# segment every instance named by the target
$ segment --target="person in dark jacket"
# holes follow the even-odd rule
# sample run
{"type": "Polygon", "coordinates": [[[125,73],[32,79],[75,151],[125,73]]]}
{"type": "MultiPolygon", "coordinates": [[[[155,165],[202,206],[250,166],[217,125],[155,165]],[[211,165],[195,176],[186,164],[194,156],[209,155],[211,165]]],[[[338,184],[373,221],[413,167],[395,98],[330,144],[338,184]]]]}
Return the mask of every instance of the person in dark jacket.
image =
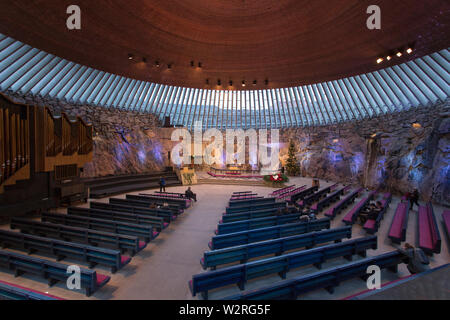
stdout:
{"type": "Polygon", "coordinates": [[[187,187],[189,188],[185,191],[185,195],[187,199],[194,200],[196,203],[197,201],[196,195],[191,189],[191,187],[187,187]]]}
{"type": "Polygon", "coordinates": [[[406,242],[404,249],[399,248],[398,251],[403,255],[407,262],[407,267],[410,273],[413,274],[420,273],[426,271],[430,269],[429,264],[429,260],[425,253],[424,253],[422,249],[418,248],[414,248],[413,246],[406,242]]]}
{"type": "Polygon", "coordinates": [[[166,182],[164,178],[162,177],[160,177],[159,185],[160,187],[160,192],[164,192],[162,191],[166,192],[165,185],[166,187],[166,182]]]}
{"type": "Polygon", "coordinates": [[[419,198],[419,194],[417,189],[416,188],[412,194],[411,194],[409,199],[410,201],[410,210],[414,209],[413,208],[413,205],[416,204],[419,208],[419,204],[418,202],[419,198]]]}

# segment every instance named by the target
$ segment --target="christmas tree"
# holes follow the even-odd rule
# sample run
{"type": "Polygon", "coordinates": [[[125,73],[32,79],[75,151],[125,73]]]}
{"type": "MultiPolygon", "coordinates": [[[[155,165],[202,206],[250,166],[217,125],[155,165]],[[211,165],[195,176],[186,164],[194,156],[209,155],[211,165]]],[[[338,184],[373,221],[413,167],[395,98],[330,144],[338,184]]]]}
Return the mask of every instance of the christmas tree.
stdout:
{"type": "Polygon", "coordinates": [[[289,146],[288,153],[288,158],[286,161],[286,168],[287,174],[291,176],[295,176],[299,174],[300,172],[300,167],[297,161],[295,145],[293,141],[291,141],[289,146]]]}

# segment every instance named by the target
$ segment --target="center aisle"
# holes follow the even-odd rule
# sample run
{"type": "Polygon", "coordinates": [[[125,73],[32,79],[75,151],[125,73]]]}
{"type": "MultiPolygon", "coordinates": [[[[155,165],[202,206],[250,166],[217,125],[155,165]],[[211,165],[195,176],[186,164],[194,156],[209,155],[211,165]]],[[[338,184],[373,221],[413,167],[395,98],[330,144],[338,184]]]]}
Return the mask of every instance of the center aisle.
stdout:
{"type": "MultiPolygon", "coordinates": [[[[231,193],[235,191],[242,191],[251,190],[265,196],[274,190],[265,187],[225,185],[208,185],[194,185],[192,188],[199,200],[181,215],[153,241],[148,244],[147,248],[134,258],[128,269],[136,272],[128,275],[126,270],[116,274],[110,285],[117,287],[109,298],[116,299],[194,299],[190,293],[187,284],[193,275],[202,271],[199,260],[204,251],[208,250],[208,244],[227,204],[231,193]]],[[[165,190],[169,192],[184,192],[187,187],[173,187],[165,190]]],[[[102,295],[100,291],[95,297],[102,299],[102,295]]]]}

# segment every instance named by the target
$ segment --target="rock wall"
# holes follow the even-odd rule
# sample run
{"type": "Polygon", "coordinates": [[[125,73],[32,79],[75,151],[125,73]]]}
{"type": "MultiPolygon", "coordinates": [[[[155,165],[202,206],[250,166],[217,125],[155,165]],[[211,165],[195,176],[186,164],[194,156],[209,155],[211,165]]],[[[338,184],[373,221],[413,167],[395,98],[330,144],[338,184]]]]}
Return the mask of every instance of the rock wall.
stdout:
{"type": "MultiPolygon", "coordinates": [[[[423,200],[431,200],[446,205],[450,205],[450,100],[437,105],[419,108],[360,121],[331,126],[309,128],[285,129],[280,130],[280,159],[283,164],[286,160],[289,142],[294,141],[297,147],[297,156],[303,176],[314,177],[338,182],[356,184],[372,188],[378,187],[401,195],[415,188],[419,189],[423,200]]],[[[55,112],[63,111],[73,116],[78,115],[94,125],[95,132],[93,162],[85,166],[83,176],[94,177],[116,174],[140,173],[161,170],[169,164],[168,153],[176,143],[170,141],[172,128],[162,128],[158,118],[150,114],[139,114],[135,112],[91,106],[70,104],[66,102],[29,96],[23,97],[12,95],[13,100],[25,103],[50,106],[55,112]]]]}
{"type": "Polygon", "coordinates": [[[294,141],[297,147],[297,156],[303,176],[315,177],[345,183],[357,184],[372,188],[378,187],[399,194],[418,189],[423,200],[431,200],[446,205],[450,205],[450,123],[449,114],[450,104],[448,100],[444,103],[430,107],[425,107],[352,123],[347,123],[336,126],[319,127],[308,129],[288,129],[280,131],[280,139],[283,143],[280,154],[283,164],[287,157],[289,141],[294,141]]]}
{"type": "Polygon", "coordinates": [[[70,104],[64,101],[58,101],[47,98],[29,96],[23,97],[17,95],[7,94],[16,102],[50,107],[55,114],[64,112],[73,117],[79,116],[88,123],[92,123],[94,128],[94,146],[93,161],[84,166],[83,177],[95,177],[111,175],[142,173],[162,170],[169,165],[167,153],[172,149],[174,143],[170,141],[172,129],[168,128],[161,128],[161,124],[158,118],[151,114],[140,114],[136,112],[85,105],[70,104]]]}

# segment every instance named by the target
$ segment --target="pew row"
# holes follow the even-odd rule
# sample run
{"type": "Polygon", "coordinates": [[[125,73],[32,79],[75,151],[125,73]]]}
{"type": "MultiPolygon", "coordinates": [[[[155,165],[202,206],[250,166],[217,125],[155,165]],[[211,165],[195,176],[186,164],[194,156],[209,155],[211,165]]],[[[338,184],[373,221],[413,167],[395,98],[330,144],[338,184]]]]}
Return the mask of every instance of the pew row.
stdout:
{"type": "Polygon", "coordinates": [[[441,239],[433,208],[431,203],[427,203],[426,206],[419,206],[418,219],[419,243],[419,247],[426,253],[430,255],[434,253],[439,254],[441,251],[441,239]]]}
{"type": "Polygon", "coordinates": [[[267,240],[286,237],[293,235],[304,234],[313,231],[317,231],[330,228],[330,221],[327,217],[322,219],[306,222],[291,223],[278,226],[257,229],[229,234],[212,236],[212,239],[208,245],[211,250],[219,249],[247,244],[267,240]]]}
{"type": "Polygon", "coordinates": [[[110,267],[113,274],[131,261],[130,257],[121,255],[121,251],[102,248],[64,241],[21,233],[3,230],[0,230],[0,244],[5,248],[11,247],[19,250],[26,251],[30,254],[37,252],[44,252],[56,257],[58,261],[68,257],[89,263],[89,267],[92,268],[96,265],[102,265],[110,267]]]}
{"type": "Polygon", "coordinates": [[[139,207],[109,203],[97,202],[93,201],[89,203],[91,209],[97,209],[111,211],[125,212],[130,213],[144,215],[148,215],[159,216],[164,217],[166,222],[170,221],[175,219],[176,214],[171,209],[172,214],[163,214],[169,210],[163,209],[158,209],[139,207]],[[159,212],[163,213],[158,215],[158,211],[159,212]]]}
{"type": "Polygon", "coordinates": [[[112,211],[108,211],[97,209],[84,208],[74,207],[69,207],[66,214],[71,215],[89,217],[104,219],[110,219],[110,220],[127,222],[142,225],[149,225],[156,229],[159,233],[169,225],[162,217],[149,216],[127,213],[112,211]]]}
{"type": "Polygon", "coordinates": [[[350,239],[352,235],[352,229],[350,225],[344,227],[331,229],[320,231],[316,231],[298,235],[269,240],[238,246],[210,251],[205,251],[203,258],[199,261],[204,269],[211,268],[211,270],[215,270],[217,266],[238,261],[244,263],[251,259],[271,254],[280,255],[287,251],[293,250],[297,250],[301,248],[311,248],[319,244],[330,242],[339,242],[346,238],[350,239]]]}
{"type": "MultiPolygon", "coordinates": [[[[109,198],[109,203],[111,204],[129,206],[135,207],[139,207],[149,209],[151,204],[154,204],[159,206],[163,206],[165,202],[161,201],[157,201],[151,202],[135,200],[126,199],[118,198],[109,198]]],[[[173,211],[175,215],[176,214],[180,214],[184,212],[184,208],[183,210],[179,205],[169,204],[169,209],[173,211]]]]}
{"type": "Polygon", "coordinates": [[[388,235],[389,239],[393,242],[399,244],[406,240],[406,233],[408,224],[409,208],[408,203],[400,202],[397,207],[390,227],[388,235]]]}
{"type": "Polygon", "coordinates": [[[41,292],[20,286],[3,281],[0,280],[0,300],[39,300],[65,300],[42,292],[41,292]]]}
{"type": "Polygon", "coordinates": [[[295,187],[295,185],[289,185],[291,186],[287,186],[276,190],[272,192],[269,196],[274,196],[288,192],[294,189],[295,187]]]}
{"type": "Polygon", "coordinates": [[[286,208],[287,204],[287,203],[283,201],[284,202],[276,202],[264,204],[257,204],[245,206],[235,207],[227,207],[225,213],[226,214],[232,214],[246,212],[254,211],[258,211],[272,209],[282,209],[286,208]]]}
{"type": "Polygon", "coordinates": [[[272,197],[273,198],[267,198],[261,197],[263,198],[249,199],[240,200],[230,201],[229,203],[229,207],[242,207],[258,205],[275,203],[276,202],[276,198],[272,197]]]}
{"type": "Polygon", "coordinates": [[[153,239],[158,236],[159,232],[155,231],[151,225],[141,225],[122,222],[110,220],[64,214],[43,212],[41,216],[42,222],[48,222],[70,226],[74,226],[84,228],[121,234],[136,236],[145,241],[145,242],[149,242],[153,239]]]}
{"type": "Polygon", "coordinates": [[[371,191],[368,196],[364,198],[346,214],[342,221],[347,225],[351,225],[355,223],[360,213],[373,198],[375,196],[376,192],[377,191],[371,191]]]}
{"type": "Polygon", "coordinates": [[[279,256],[256,261],[195,275],[189,282],[189,287],[193,296],[200,292],[205,300],[208,298],[208,291],[231,284],[237,284],[240,290],[245,290],[245,285],[249,280],[271,274],[278,273],[282,279],[286,279],[286,273],[293,269],[308,265],[313,265],[319,269],[321,269],[322,264],[333,258],[343,257],[351,261],[353,255],[357,254],[366,257],[366,250],[371,249],[377,249],[377,236],[371,236],[369,237],[356,239],[303,251],[295,252],[279,256]]]}
{"type": "Polygon", "coordinates": [[[60,239],[65,241],[83,243],[94,246],[105,245],[122,251],[123,252],[128,251],[132,257],[138,252],[144,249],[148,244],[144,241],[140,241],[138,237],[94,230],[76,227],[72,227],[60,224],[56,224],[45,222],[40,222],[22,218],[12,218],[10,225],[11,229],[17,229],[24,233],[45,237],[60,239]]]}
{"type": "Polygon", "coordinates": [[[354,191],[341,200],[333,207],[328,210],[325,214],[325,216],[329,217],[333,220],[335,216],[340,213],[351,204],[353,203],[363,189],[361,188],[359,189],[354,191]]]}
{"type": "Polygon", "coordinates": [[[314,186],[306,189],[302,188],[301,188],[297,191],[292,192],[286,199],[286,201],[290,204],[294,204],[300,200],[301,200],[310,195],[314,193],[318,190],[318,186],[314,186]]]}
{"type": "Polygon", "coordinates": [[[323,210],[324,208],[337,201],[340,199],[341,195],[345,194],[350,187],[348,186],[333,192],[328,196],[316,203],[311,206],[311,210],[316,214],[317,214],[323,210]]]}
{"type": "MultiPolygon", "coordinates": [[[[0,250],[0,266],[1,266],[15,272],[15,277],[28,273],[47,279],[50,286],[54,285],[59,281],[66,282],[68,277],[72,275],[72,273],[67,273],[68,265],[43,259],[17,253],[9,252],[10,251],[0,250]]],[[[110,278],[109,276],[98,273],[96,271],[83,268],[80,268],[80,282],[81,288],[85,290],[87,296],[89,296],[109,282],[110,278]]]]}
{"type": "Polygon", "coordinates": [[[256,218],[252,219],[233,222],[225,223],[220,223],[215,231],[215,234],[218,235],[238,232],[255,229],[279,225],[296,222],[300,219],[300,213],[295,214],[288,214],[284,215],[270,216],[262,218],[256,218]]]}
{"type": "Polygon", "coordinates": [[[363,229],[370,234],[374,234],[377,232],[386,212],[389,207],[392,197],[393,196],[389,193],[390,194],[385,194],[381,200],[380,201],[382,205],[382,209],[378,215],[376,219],[368,219],[363,226],[363,229]]]}
{"type": "Polygon", "coordinates": [[[306,197],[302,200],[295,201],[295,205],[299,207],[299,208],[303,208],[308,205],[312,205],[314,202],[318,202],[321,199],[327,194],[334,190],[337,186],[337,184],[331,186],[323,188],[320,190],[306,197]]]}
{"type": "Polygon", "coordinates": [[[188,199],[184,199],[176,198],[165,196],[151,194],[147,194],[141,193],[139,195],[135,195],[129,194],[126,195],[126,199],[133,200],[142,201],[150,203],[152,203],[156,200],[157,201],[167,202],[166,203],[180,206],[180,208],[185,209],[189,208],[191,201],[188,199]]]}
{"type": "Polygon", "coordinates": [[[329,293],[334,293],[334,288],[344,281],[358,277],[366,281],[367,277],[367,268],[372,265],[376,265],[381,269],[387,269],[393,272],[397,272],[399,264],[403,263],[403,255],[397,251],[391,252],[353,262],[325,270],[323,270],[310,274],[304,275],[288,280],[281,281],[273,285],[264,288],[226,297],[222,300],[291,300],[295,299],[301,294],[314,290],[322,288],[326,289],[329,293]]]}
{"type": "Polygon", "coordinates": [[[278,214],[280,210],[280,209],[276,208],[272,208],[270,209],[254,211],[244,212],[229,214],[223,214],[222,218],[219,222],[220,224],[224,223],[228,223],[240,221],[260,218],[274,216],[278,214]]]}

